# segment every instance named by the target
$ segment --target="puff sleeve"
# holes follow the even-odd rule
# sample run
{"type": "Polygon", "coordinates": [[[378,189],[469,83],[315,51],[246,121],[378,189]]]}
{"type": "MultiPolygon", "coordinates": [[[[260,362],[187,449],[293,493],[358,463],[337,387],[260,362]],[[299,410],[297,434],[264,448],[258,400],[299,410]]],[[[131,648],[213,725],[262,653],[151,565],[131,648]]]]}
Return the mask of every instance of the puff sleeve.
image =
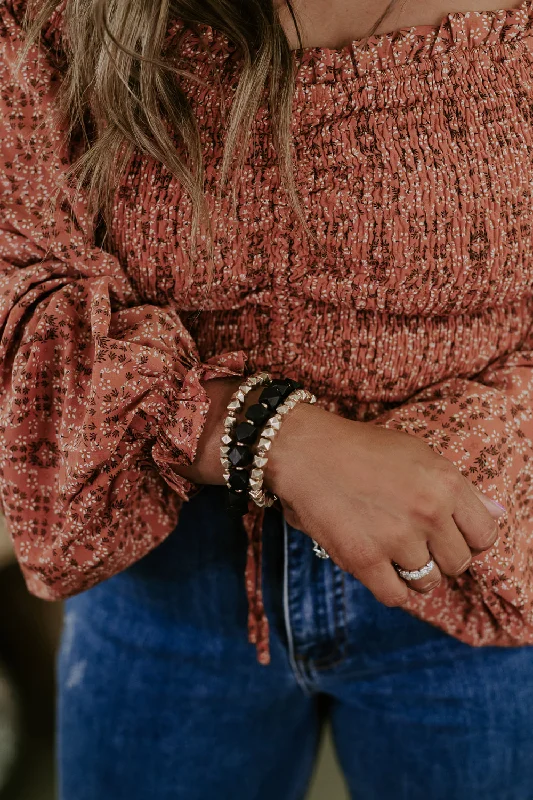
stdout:
{"type": "Polygon", "coordinates": [[[45,600],[71,596],[128,567],[164,539],[175,527],[181,506],[199,487],[178,475],[179,466],[193,461],[210,402],[200,381],[245,373],[246,355],[241,351],[224,353],[202,364],[193,340],[173,307],[146,305],[116,258],[97,246],[82,199],[72,200],[66,190],[52,222],[46,222],[46,207],[68,162],[60,130],[54,126],[54,100],[59,76],[41,45],[33,46],[23,65],[23,82],[13,77],[13,65],[24,34],[5,1],[0,4],[0,502],[29,591],[45,600]]]}
{"type": "Polygon", "coordinates": [[[411,592],[406,610],[472,645],[498,645],[507,646],[533,644],[533,326],[530,326],[516,350],[500,356],[471,378],[454,377],[424,388],[402,405],[384,412],[370,423],[420,437],[436,452],[450,460],[461,473],[489,497],[503,504],[508,512],[499,519],[500,532],[498,544],[482,555],[475,558],[467,571],[455,579],[444,575],[441,585],[426,595],[411,592]]]}

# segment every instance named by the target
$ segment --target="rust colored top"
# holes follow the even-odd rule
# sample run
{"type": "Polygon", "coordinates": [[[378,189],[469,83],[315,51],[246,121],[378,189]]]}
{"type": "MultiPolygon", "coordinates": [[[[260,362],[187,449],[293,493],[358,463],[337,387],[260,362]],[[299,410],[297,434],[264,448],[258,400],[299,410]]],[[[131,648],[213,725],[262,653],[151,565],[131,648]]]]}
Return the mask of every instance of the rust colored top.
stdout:
{"type": "MultiPolygon", "coordinates": [[[[174,530],[182,504],[199,488],[177,474],[193,458],[210,402],[199,380],[263,370],[297,379],[318,396],[320,406],[345,416],[420,437],[488,495],[508,507],[500,524],[500,542],[457,578],[446,578],[428,595],[411,592],[407,610],[473,646],[533,644],[533,1],[527,0],[510,10],[448,14],[438,26],[418,26],[372,37],[367,48],[357,41],[341,49],[306,48],[296,78],[293,117],[296,175],[306,213],[321,247],[304,239],[280,181],[266,105],[262,104],[238,187],[236,211],[216,197],[223,143],[223,116],[230,106],[240,67],[237,51],[224,35],[206,26],[184,37],[183,54],[194,61],[203,84],[179,78],[188,93],[201,130],[206,169],[206,189],[215,229],[216,279],[208,298],[203,291],[206,259],[202,255],[192,276],[187,259],[192,205],[177,181],[159,164],[137,150],[115,199],[114,223],[106,249],[99,247],[83,201],[66,190],[52,225],[45,208],[72,156],[54,116],[54,98],[61,76],[61,4],[23,69],[27,84],[13,80],[11,66],[21,41],[22,2],[4,0],[0,5],[0,315],[2,374],[0,389],[0,498],[29,591],[44,599],[64,598],[91,587],[143,557],[174,530]]],[[[250,640],[256,642],[260,662],[268,664],[268,625],[262,603],[260,577],[262,511],[253,505],[244,520],[249,539],[247,570],[250,640]]],[[[184,30],[179,20],[171,22],[168,38],[184,30]]]]}

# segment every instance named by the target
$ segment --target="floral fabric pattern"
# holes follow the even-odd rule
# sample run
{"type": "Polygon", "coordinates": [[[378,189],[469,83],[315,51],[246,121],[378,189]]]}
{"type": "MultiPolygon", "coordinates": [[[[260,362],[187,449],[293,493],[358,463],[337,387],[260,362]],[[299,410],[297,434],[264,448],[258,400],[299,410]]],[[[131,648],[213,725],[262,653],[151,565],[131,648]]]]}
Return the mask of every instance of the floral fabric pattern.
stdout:
{"type": "MultiPolygon", "coordinates": [[[[193,461],[209,402],[200,380],[263,370],[301,380],[324,408],[349,418],[399,430],[421,438],[489,496],[506,505],[498,544],[457,578],[447,578],[427,596],[411,592],[408,611],[475,646],[533,644],[533,1],[506,10],[448,14],[439,25],[407,28],[339,49],[307,48],[299,61],[293,104],[293,141],[298,188],[316,243],[305,239],[281,184],[266,101],[258,111],[234,205],[217,191],[223,150],[223,129],[238,79],[239,57],[226,36],[205,25],[195,34],[173,19],[167,41],[182,32],[182,55],[193,62],[199,82],[180,77],[199,124],[206,167],[206,192],[215,231],[215,281],[206,298],[207,253],[189,268],[191,203],[174,177],[146,154],[136,151],[114,199],[114,222],[106,251],[98,247],[83,202],[67,193],[53,222],[44,213],[70,155],[54,116],[53,101],[61,72],[61,3],[48,24],[40,52],[34,47],[24,67],[24,85],[13,79],[12,66],[21,38],[22,0],[0,2],[0,347],[0,500],[30,592],[49,599],[73,595],[126,568],[170,534],[195,486],[179,476],[179,466],[193,461]]],[[[261,595],[261,510],[253,506],[243,520],[249,539],[246,584],[249,603],[249,638],[256,643],[259,661],[269,663],[268,626],[261,595]]]]}

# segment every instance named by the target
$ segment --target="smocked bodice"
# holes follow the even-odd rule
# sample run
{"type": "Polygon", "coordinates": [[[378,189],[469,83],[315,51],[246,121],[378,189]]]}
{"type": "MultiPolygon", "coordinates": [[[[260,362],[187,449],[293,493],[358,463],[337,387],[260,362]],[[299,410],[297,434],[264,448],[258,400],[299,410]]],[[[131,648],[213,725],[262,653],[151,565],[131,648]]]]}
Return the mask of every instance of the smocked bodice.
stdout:
{"type": "MultiPolygon", "coordinates": [[[[226,350],[245,348],[255,368],[293,369],[329,407],[351,416],[371,414],[448,375],[473,374],[520,339],[531,316],[533,188],[532,134],[533,64],[532,50],[533,3],[526,2],[508,11],[448,14],[439,26],[421,26],[372,37],[366,47],[358,41],[338,50],[314,47],[304,50],[296,78],[292,124],[297,183],[309,225],[317,237],[317,246],[305,239],[280,181],[267,104],[262,102],[237,190],[236,211],[232,211],[229,195],[217,200],[223,141],[221,133],[238,77],[239,61],[226,36],[203,25],[201,37],[188,31],[181,51],[203,83],[181,79],[199,121],[206,167],[206,188],[214,225],[216,279],[208,298],[205,294],[205,256],[187,273],[191,206],[180,186],[161,166],[138,154],[116,198],[115,248],[147,298],[177,304],[204,357],[226,350]],[[137,215],[139,203],[152,210],[148,217],[137,215]]],[[[179,21],[169,30],[169,37],[182,31],[179,21]]]]}

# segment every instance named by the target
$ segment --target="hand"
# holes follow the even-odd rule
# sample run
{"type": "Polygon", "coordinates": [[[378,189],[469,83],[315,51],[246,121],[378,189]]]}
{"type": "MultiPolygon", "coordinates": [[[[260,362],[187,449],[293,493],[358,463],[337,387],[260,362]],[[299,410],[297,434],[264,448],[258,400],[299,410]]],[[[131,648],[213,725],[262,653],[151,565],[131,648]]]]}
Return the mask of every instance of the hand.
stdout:
{"type": "Polygon", "coordinates": [[[287,522],[317,540],[341,568],[351,573],[370,589],[376,598],[388,606],[401,606],[408,600],[408,588],[425,593],[440,583],[442,575],[457,576],[468,568],[474,555],[491,547],[497,539],[499,527],[495,519],[505,512],[482,494],[450,461],[436,453],[420,439],[405,433],[386,429],[372,424],[349,420],[313,405],[299,403],[285,418],[272,444],[264,474],[264,485],[279,497],[287,522]],[[409,570],[420,568],[432,557],[438,565],[423,579],[407,583],[396,573],[392,561],[409,570]]]}

